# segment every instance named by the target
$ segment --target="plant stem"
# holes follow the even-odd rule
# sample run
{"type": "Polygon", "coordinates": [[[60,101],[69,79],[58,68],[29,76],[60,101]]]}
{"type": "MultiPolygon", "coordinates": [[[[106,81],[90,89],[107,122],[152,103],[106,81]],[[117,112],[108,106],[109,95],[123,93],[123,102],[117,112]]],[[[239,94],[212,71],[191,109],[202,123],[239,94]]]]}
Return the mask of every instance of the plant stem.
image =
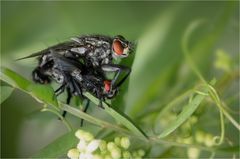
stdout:
{"type": "Polygon", "coordinates": [[[132,134],[129,131],[117,125],[114,125],[110,123],[104,121],[93,117],[79,110],[62,103],[60,103],[60,105],[62,108],[64,110],[73,115],[83,119],[93,124],[100,126],[104,128],[109,128],[122,133],[127,134],[132,134]]]}
{"type": "Polygon", "coordinates": [[[62,116],[62,115],[55,111],[51,109],[45,108],[44,108],[40,111],[47,111],[52,113],[58,116],[67,128],[69,131],[69,132],[73,130],[71,126],[67,121],[68,120],[65,120],[62,116]]]}

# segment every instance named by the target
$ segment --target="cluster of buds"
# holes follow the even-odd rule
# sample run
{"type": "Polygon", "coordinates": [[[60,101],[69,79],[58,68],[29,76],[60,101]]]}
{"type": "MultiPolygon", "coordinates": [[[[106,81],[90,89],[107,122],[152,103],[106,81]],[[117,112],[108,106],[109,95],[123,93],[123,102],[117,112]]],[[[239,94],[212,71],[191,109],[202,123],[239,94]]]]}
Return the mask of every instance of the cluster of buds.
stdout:
{"type": "Polygon", "coordinates": [[[74,159],[117,159],[124,158],[128,159],[133,158],[141,158],[145,155],[145,151],[141,149],[131,152],[127,150],[130,146],[130,142],[129,138],[125,137],[117,137],[112,141],[108,142],[104,140],[96,139],[94,138],[93,134],[90,133],[82,130],[77,130],[75,134],[75,135],[79,140],[79,142],[76,148],[70,149],[67,154],[69,158],[74,159]]]}
{"type": "MultiPolygon", "coordinates": [[[[201,131],[196,131],[195,136],[193,136],[186,138],[177,138],[177,142],[181,143],[190,144],[196,143],[206,145],[204,146],[211,147],[215,145],[215,143],[214,138],[212,134],[201,131]]],[[[187,150],[188,157],[191,159],[195,159],[199,158],[200,152],[201,151],[197,148],[193,147],[189,148],[187,150]]]]}

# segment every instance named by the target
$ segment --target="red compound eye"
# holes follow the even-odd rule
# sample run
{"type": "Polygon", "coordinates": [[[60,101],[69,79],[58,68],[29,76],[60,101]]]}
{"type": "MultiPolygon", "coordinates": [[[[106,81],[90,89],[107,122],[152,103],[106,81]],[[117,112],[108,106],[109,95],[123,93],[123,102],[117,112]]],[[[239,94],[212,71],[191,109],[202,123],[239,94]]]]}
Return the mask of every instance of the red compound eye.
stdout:
{"type": "Polygon", "coordinates": [[[124,48],[122,44],[119,40],[114,40],[113,44],[113,48],[114,52],[118,55],[122,55],[124,50],[124,48]]]}
{"type": "Polygon", "coordinates": [[[106,92],[109,92],[111,87],[111,81],[105,80],[104,83],[104,87],[106,92]]]}

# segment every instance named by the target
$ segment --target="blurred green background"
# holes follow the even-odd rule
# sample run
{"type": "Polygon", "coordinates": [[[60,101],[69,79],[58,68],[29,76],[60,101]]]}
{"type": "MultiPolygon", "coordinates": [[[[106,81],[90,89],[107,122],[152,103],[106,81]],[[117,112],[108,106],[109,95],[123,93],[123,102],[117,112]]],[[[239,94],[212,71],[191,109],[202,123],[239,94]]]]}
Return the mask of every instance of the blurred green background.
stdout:
{"type": "MultiPolygon", "coordinates": [[[[149,134],[159,133],[164,127],[157,117],[163,107],[177,96],[196,85],[198,80],[188,67],[183,55],[181,45],[183,36],[190,23],[196,20],[205,19],[206,23],[200,27],[192,36],[189,45],[193,59],[205,78],[209,81],[215,77],[220,84],[216,88],[219,92],[220,96],[234,112],[233,116],[239,122],[239,28],[239,2],[110,2],[16,2],[1,1],[1,65],[11,68],[31,80],[31,72],[38,62],[34,59],[30,59],[16,62],[15,59],[31,54],[54,44],[67,40],[71,37],[84,34],[101,34],[113,36],[119,34],[130,40],[138,43],[136,52],[127,59],[121,60],[124,65],[133,66],[129,81],[124,84],[119,95],[113,102],[114,108],[123,111],[131,117],[133,121],[149,134]],[[218,57],[216,52],[224,52],[229,62],[222,56],[218,57]],[[217,66],[216,61],[221,63],[217,66]]],[[[54,115],[40,112],[41,105],[29,96],[18,90],[14,90],[10,97],[1,104],[1,157],[27,157],[36,153],[42,148],[68,131],[54,115]]],[[[195,115],[199,121],[192,127],[192,133],[200,130],[216,135],[220,134],[218,109],[214,104],[204,102],[195,115]]],[[[147,156],[152,157],[186,157],[187,153],[184,148],[168,147],[164,145],[152,145],[147,156]]],[[[234,145],[239,145],[239,132],[226,119],[226,138],[234,145]]],[[[110,117],[103,113],[99,113],[93,105],[88,112],[94,116],[110,121],[110,117]]],[[[85,122],[85,129],[96,133],[100,128],[85,122]]],[[[77,129],[80,120],[70,115],[66,117],[77,129]]],[[[218,154],[218,157],[232,157],[231,153],[222,154],[218,154]]],[[[202,157],[210,156],[210,154],[202,152],[202,157]]],[[[181,109],[180,105],[174,111],[178,113],[181,109]]],[[[177,138],[179,132],[173,134],[177,138]]]]}

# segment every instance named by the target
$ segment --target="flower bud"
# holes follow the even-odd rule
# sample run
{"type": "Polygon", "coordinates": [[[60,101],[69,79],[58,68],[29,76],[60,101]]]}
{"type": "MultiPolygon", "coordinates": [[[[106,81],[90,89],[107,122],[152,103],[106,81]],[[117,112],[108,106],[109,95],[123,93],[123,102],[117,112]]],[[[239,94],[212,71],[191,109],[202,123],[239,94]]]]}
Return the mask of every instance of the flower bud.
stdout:
{"type": "Polygon", "coordinates": [[[101,140],[99,147],[101,152],[103,152],[107,150],[107,144],[105,140],[101,140]]]}
{"type": "Polygon", "coordinates": [[[111,150],[117,147],[114,142],[110,142],[107,144],[107,148],[109,151],[113,151],[111,150]]]}
{"type": "Polygon", "coordinates": [[[191,147],[192,148],[187,149],[188,158],[192,159],[196,159],[199,158],[200,151],[199,150],[199,149],[191,147]]]}
{"type": "Polygon", "coordinates": [[[99,146],[100,144],[100,140],[92,140],[88,145],[86,149],[87,152],[91,153],[95,151],[99,146]]]}
{"type": "Polygon", "coordinates": [[[213,146],[214,144],[213,136],[210,134],[206,134],[205,141],[204,139],[204,144],[209,147],[213,146]]]}
{"type": "Polygon", "coordinates": [[[135,150],[132,154],[133,158],[137,158],[138,156],[138,154],[135,150]]]}
{"type": "Polygon", "coordinates": [[[128,149],[130,145],[130,141],[129,138],[125,137],[122,137],[121,140],[121,147],[125,148],[123,149],[128,149]]]}
{"type": "Polygon", "coordinates": [[[140,157],[143,157],[145,155],[145,151],[141,149],[140,148],[137,152],[140,157]]]}
{"type": "Polygon", "coordinates": [[[121,150],[118,148],[116,147],[111,150],[111,155],[113,159],[117,159],[121,158],[121,150]]]}
{"type": "Polygon", "coordinates": [[[114,141],[116,145],[120,145],[121,143],[121,138],[120,137],[116,137],[115,136],[114,141]]]}
{"type": "Polygon", "coordinates": [[[123,153],[123,157],[124,159],[127,158],[125,159],[131,158],[131,153],[128,151],[124,151],[123,153]]]}
{"type": "Polygon", "coordinates": [[[89,133],[90,132],[87,132],[83,133],[83,136],[86,141],[90,141],[94,139],[94,138],[93,134],[89,133]]]}
{"type": "Polygon", "coordinates": [[[79,157],[79,153],[78,149],[74,148],[75,149],[70,149],[68,152],[67,156],[72,159],[78,159],[79,157]]]}
{"type": "Polygon", "coordinates": [[[84,138],[83,134],[86,132],[80,129],[76,131],[75,134],[76,137],[81,140],[81,139],[85,139],[84,138]]]}
{"type": "Polygon", "coordinates": [[[204,132],[200,131],[197,131],[196,134],[195,138],[198,143],[203,143],[205,139],[205,135],[204,132]]]}
{"type": "Polygon", "coordinates": [[[80,140],[80,141],[77,146],[78,150],[81,152],[82,152],[86,149],[87,145],[86,141],[84,140],[80,140]]]}

